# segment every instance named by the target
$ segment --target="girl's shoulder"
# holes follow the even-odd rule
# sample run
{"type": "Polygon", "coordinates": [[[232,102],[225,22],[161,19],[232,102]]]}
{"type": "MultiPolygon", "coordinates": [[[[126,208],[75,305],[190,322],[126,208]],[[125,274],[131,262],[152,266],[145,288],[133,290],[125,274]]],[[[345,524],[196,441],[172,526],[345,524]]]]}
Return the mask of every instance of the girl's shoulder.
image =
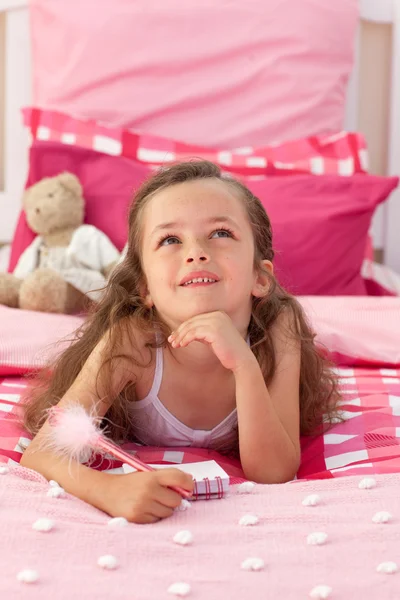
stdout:
{"type": "Polygon", "coordinates": [[[155,333],[144,331],[137,327],[133,318],[126,317],[109,327],[102,337],[99,341],[90,358],[90,362],[95,362],[99,364],[110,363],[113,373],[118,380],[121,378],[127,381],[137,380],[142,376],[142,371],[147,369],[154,361],[155,352],[154,348],[156,339],[155,333]]]}
{"type": "Polygon", "coordinates": [[[107,332],[106,337],[114,348],[127,356],[138,359],[149,358],[153,353],[153,347],[155,347],[157,342],[157,337],[155,331],[142,330],[136,323],[134,319],[130,317],[126,317],[117,323],[107,332]]]}

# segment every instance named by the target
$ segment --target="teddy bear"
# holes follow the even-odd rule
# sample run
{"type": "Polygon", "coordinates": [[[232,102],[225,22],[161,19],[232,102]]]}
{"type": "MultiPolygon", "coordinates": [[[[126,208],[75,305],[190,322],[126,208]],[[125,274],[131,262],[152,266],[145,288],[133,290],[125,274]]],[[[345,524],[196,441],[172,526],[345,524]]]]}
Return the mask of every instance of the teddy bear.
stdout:
{"type": "Polygon", "coordinates": [[[83,224],[85,204],[82,187],[78,178],[70,172],[64,172],[55,176],[44,178],[26,190],[22,202],[28,225],[36,235],[35,239],[21,255],[13,273],[0,273],[0,304],[15,308],[45,312],[70,314],[84,311],[91,302],[98,302],[109,274],[120,258],[120,253],[107,236],[95,226],[83,224]]]}

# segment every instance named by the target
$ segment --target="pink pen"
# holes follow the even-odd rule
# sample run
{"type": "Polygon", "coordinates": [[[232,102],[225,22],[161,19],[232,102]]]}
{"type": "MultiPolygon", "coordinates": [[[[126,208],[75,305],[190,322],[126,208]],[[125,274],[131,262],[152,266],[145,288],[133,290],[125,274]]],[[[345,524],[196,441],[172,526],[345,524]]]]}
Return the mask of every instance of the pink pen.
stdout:
{"type": "MultiPolygon", "coordinates": [[[[107,438],[97,425],[99,418],[95,416],[93,417],[88,414],[82,405],[74,403],[65,408],[53,407],[49,410],[49,423],[53,430],[51,437],[51,448],[62,453],[75,458],[80,461],[81,457],[85,455],[88,449],[97,450],[103,452],[107,452],[116,458],[128,464],[137,470],[143,472],[155,471],[156,469],[121,449],[120,447],[107,438]]],[[[178,493],[184,498],[190,498],[192,493],[178,486],[171,486],[171,488],[178,493]]]]}

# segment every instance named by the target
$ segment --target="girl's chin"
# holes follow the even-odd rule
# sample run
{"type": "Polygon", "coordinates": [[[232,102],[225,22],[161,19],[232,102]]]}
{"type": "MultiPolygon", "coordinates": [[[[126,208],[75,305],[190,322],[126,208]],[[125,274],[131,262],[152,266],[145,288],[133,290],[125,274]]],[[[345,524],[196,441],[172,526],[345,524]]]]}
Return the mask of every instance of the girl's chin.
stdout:
{"type": "Polygon", "coordinates": [[[206,312],[221,311],[227,311],[227,306],[220,302],[216,302],[211,299],[203,298],[199,298],[192,302],[187,302],[182,308],[184,312],[192,312],[195,314],[206,312]]]}
{"type": "Polygon", "coordinates": [[[218,305],[213,304],[209,303],[199,303],[194,306],[185,306],[180,310],[174,311],[174,314],[171,314],[171,311],[166,312],[164,319],[167,322],[183,323],[184,322],[201,314],[214,312],[219,311],[223,311],[228,313],[227,309],[218,305]]]}

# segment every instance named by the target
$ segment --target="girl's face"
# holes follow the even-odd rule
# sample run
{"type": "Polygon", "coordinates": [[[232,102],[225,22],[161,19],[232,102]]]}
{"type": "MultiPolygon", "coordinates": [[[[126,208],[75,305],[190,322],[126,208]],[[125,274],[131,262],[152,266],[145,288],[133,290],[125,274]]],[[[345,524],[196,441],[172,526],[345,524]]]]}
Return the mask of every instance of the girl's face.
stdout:
{"type": "MultiPolygon", "coordinates": [[[[268,280],[265,274],[254,269],[254,243],[252,231],[243,203],[233,192],[228,185],[217,179],[205,179],[176,184],[156,193],[144,209],[142,237],[142,260],[146,281],[145,298],[148,306],[154,305],[162,318],[173,330],[187,319],[199,314],[218,310],[227,312],[239,330],[246,331],[249,323],[253,296],[263,296],[268,290],[268,280]]],[[[263,261],[268,269],[272,270],[271,262],[263,261]]]]}

